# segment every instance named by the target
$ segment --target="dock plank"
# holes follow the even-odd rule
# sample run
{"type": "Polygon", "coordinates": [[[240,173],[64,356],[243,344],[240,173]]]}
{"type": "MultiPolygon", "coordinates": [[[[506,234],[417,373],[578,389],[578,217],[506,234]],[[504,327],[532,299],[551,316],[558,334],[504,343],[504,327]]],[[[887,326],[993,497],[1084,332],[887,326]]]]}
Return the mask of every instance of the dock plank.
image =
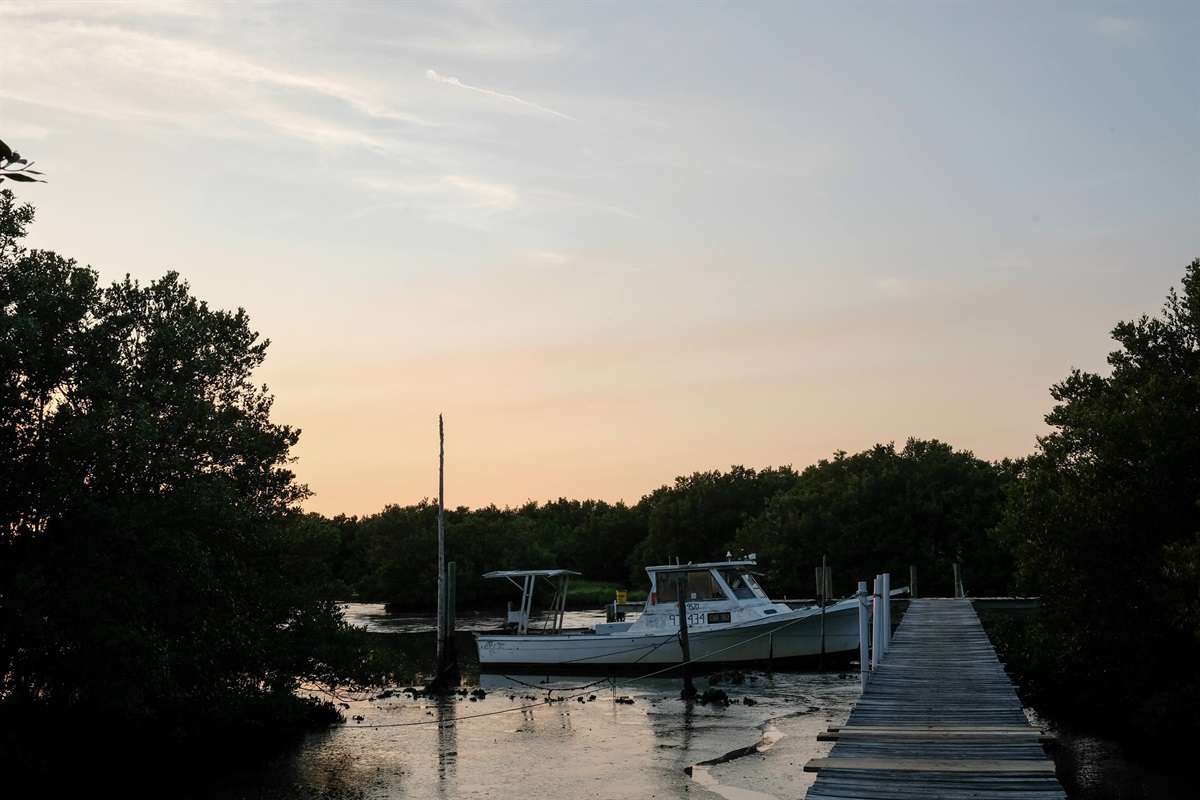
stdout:
{"type": "Polygon", "coordinates": [[[968,599],[912,600],[886,655],[870,677],[845,726],[833,726],[821,738],[836,741],[827,759],[812,759],[804,770],[818,773],[806,800],[916,800],[962,800],[985,797],[1006,800],[1065,800],[1066,795],[1042,746],[1053,738],[1029,723],[1014,689],[968,599]]]}
{"type": "Polygon", "coordinates": [[[969,772],[974,773],[1011,772],[1034,773],[1054,772],[1054,764],[1045,759],[1037,760],[938,758],[909,759],[856,757],[852,758],[833,758],[811,759],[805,767],[805,771],[817,772],[831,769],[911,771],[934,772],[969,772]]]}

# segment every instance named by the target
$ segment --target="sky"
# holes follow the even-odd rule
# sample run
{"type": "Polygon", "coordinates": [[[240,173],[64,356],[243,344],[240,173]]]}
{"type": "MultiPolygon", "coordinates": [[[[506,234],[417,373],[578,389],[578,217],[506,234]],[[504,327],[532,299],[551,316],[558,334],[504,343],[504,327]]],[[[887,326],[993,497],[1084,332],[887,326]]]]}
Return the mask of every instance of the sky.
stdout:
{"type": "Polygon", "coordinates": [[[256,378],[274,394],[273,420],[302,429],[293,470],[312,492],[306,510],[361,516],[439,496],[438,415],[445,421],[445,502],[450,508],[588,499],[630,503],[695,471],[808,465],[907,438],[937,439],[989,461],[1034,453],[1053,402],[1049,389],[1076,368],[1104,373],[1115,324],[1157,312],[1200,248],[1200,2],[774,2],[77,2],[0,0],[0,138],[46,174],[46,184],[6,184],[38,209],[27,242],[92,266],[106,284],[129,275],[145,284],[174,269],[211,308],[243,309],[271,348],[256,378]]]}

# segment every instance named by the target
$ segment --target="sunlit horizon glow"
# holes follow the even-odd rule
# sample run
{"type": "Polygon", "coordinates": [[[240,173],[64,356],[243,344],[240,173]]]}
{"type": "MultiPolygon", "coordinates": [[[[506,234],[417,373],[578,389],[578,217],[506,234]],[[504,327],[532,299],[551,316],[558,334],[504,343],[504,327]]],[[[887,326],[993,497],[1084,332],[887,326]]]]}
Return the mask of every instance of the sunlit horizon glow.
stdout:
{"type": "Polygon", "coordinates": [[[364,515],[438,496],[438,414],[446,423],[446,503],[454,508],[587,499],[632,503],[683,474],[732,468],[795,467],[909,438],[937,439],[991,461],[1033,453],[1053,402],[1048,389],[1076,368],[1103,372],[1117,322],[1156,313],[1200,248],[1200,5],[1170,2],[1037,4],[640,3],[86,2],[0,2],[0,137],[44,172],[49,183],[15,188],[39,213],[27,242],[93,266],[106,284],[129,275],[144,283],[176,269],[213,308],[244,308],[271,348],[258,378],[275,394],[274,420],[302,429],[293,469],[314,494],[304,507],[326,515],[364,515]]]}

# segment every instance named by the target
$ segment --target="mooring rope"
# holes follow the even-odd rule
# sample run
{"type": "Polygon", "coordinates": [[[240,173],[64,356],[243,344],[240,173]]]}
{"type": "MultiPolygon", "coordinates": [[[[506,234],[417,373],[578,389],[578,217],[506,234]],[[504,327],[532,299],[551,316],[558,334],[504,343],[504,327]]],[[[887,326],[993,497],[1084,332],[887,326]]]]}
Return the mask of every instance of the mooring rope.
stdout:
{"type": "MultiPolygon", "coordinates": [[[[400,723],[388,723],[354,726],[362,729],[366,729],[428,725],[446,726],[470,720],[508,713],[522,712],[582,697],[599,684],[610,683],[613,693],[620,687],[651,678],[676,670],[686,663],[682,662],[667,665],[660,669],[621,681],[614,677],[601,679],[581,687],[546,687],[527,683],[507,674],[500,676],[519,684],[547,692],[547,698],[539,703],[458,717],[451,720],[428,720],[400,723]],[[556,691],[564,691],[571,693],[557,700],[549,696],[556,691]]],[[[704,662],[712,663],[711,658],[748,642],[768,636],[809,618],[805,616],[787,622],[768,631],[737,642],[725,648],[712,652],[702,659],[689,659],[685,665],[698,664],[704,662]]],[[[639,661],[668,642],[681,640],[681,634],[675,633],[656,645],[638,660],[639,661]]],[[[563,661],[562,664],[579,664],[598,656],[563,661]]],[[[748,623],[739,623],[721,630],[731,630],[748,623]]],[[[640,648],[634,647],[621,652],[630,652],[640,648]]]]}

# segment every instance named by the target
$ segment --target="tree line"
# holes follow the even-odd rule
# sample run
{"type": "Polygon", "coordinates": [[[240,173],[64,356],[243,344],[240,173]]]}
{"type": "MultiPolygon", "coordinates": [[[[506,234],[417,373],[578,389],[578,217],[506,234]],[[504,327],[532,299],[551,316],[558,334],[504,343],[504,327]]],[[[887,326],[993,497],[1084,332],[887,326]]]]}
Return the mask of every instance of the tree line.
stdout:
{"type": "MultiPolygon", "coordinates": [[[[766,575],[764,582],[776,596],[813,597],[815,568],[825,559],[836,568],[835,592],[851,595],[859,582],[887,570],[907,580],[910,566],[917,566],[925,594],[951,594],[953,563],[965,566],[973,595],[1009,594],[1014,570],[1007,550],[991,535],[1003,511],[1003,487],[1015,469],[1010,462],[992,464],[937,441],[911,439],[900,449],[889,443],[855,455],[841,453],[799,472],[788,466],[758,470],[741,466],[681,476],[632,504],[561,499],[541,504],[532,501],[516,508],[446,509],[446,553],[457,565],[457,602],[465,607],[493,605],[513,596],[507,583],[482,580],[488,570],[561,568],[579,571],[584,578],[635,590],[647,587],[646,565],[710,561],[755,553],[766,575]]],[[[307,524],[324,533],[326,576],[338,596],[406,608],[428,608],[436,594],[436,537],[437,504],[426,499],[410,507],[392,506],[366,517],[308,515],[307,524]]]]}
{"type": "MultiPolygon", "coordinates": [[[[32,775],[56,752],[94,750],[102,738],[194,753],[214,732],[255,741],[291,734],[307,720],[336,717],[336,709],[309,691],[384,683],[395,676],[361,632],[345,624],[337,602],[356,599],[430,608],[435,594],[437,506],[427,500],[365,516],[328,518],[300,510],[307,493],[288,466],[299,431],[271,419],[272,396],[252,379],[268,349],[244,313],[210,309],[173,271],[144,286],[128,278],[103,287],[95,271],[49,251],[28,250],[21,243],[35,212],[0,190],[0,764],[23,764],[32,775]]],[[[1030,594],[1040,597],[1033,623],[1009,635],[1009,663],[1021,667],[1028,694],[1052,706],[1148,731],[1200,732],[1200,315],[1199,259],[1186,267],[1179,293],[1171,289],[1160,315],[1117,324],[1108,375],[1074,371],[1051,389],[1050,429],[1031,456],[990,463],[940,441],[915,439],[832,456],[797,472],[791,466],[692,473],[652,491],[634,504],[562,499],[510,508],[451,509],[446,514],[447,551],[457,564],[459,605],[501,603],[504,589],[479,578],[488,569],[551,567],[575,569],[591,579],[638,588],[646,565],[673,560],[706,561],[755,551],[773,594],[812,596],[813,570],[825,558],[833,565],[838,595],[880,571],[902,576],[915,564],[922,595],[950,594],[953,564],[961,564],[971,595],[1030,594]]]]}

